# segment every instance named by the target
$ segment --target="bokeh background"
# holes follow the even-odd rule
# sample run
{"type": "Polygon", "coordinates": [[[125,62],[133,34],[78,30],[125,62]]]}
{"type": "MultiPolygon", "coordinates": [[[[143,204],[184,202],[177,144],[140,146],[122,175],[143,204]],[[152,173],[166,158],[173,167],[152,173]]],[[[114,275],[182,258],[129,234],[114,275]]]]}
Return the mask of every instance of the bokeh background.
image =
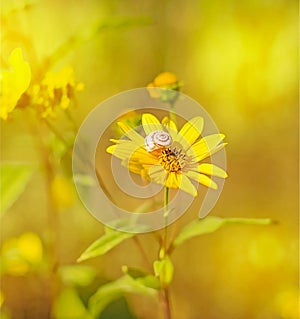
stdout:
{"type": "MultiPolygon", "coordinates": [[[[161,71],[173,71],[184,84],[182,91],[203,105],[226,136],[229,177],[221,197],[211,215],[226,217],[241,217],[272,218],[276,223],[270,226],[228,226],[213,234],[199,237],[187,242],[174,253],[175,277],[170,289],[174,319],[298,319],[298,138],[298,1],[291,0],[201,1],[142,0],[64,1],[51,0],[19,1],[2,1],[1,16],[2,20],[1,69],[14,47],[20,47],[33,72],[41,71],[43,62],[54,56],[51,67],[54,71],[65,65],[73,66],[76,80],[84,84],[84,91],[76,93],[76,103],[69,108],[75,127],[79,126],[91,109],[105,99],[124,90],[146,86],[161,71]]],[[[103,233],[103,226],[86,211],[76,196],[70,173],[70,161],[62,161],[52,169],[51,176],[43,168],[47,157],[36,138],[39,134],[43,141],[49,143],[49,129],[42,120],[33,119],[27,111],[19,108],[14,110],[8,120],[1,123],[1,162],[31,162],[36,168],[24,191],[18,199],[1,217],[1,251],[5,264],[2,271],[1,306],[3,318],[29,319],[54,317],[65,319],[79,319],[85,299],[103,282],[117,278],[121,275],[120,265],[144,266],[139,252],[130,239],[106,255],[83,263],[94,280],[74,288],[57,280],[57,269],[63,266],[76,264],[76,260],[85,248],[103,233]],[[50,289],[65,295],[54,306],[49,295],[50,289]],[[53,308],[74,309],[75,314],[61,314],[53,308]],[[48,196],[56,205],[53,210],[48,196]],[[17,257],[20,252],[25,259],[17,257]]],[[[126,296],[109,307],[101,318],[161,318],[162,314],[157,301],[148,297],[126,296]]],[[[63,113],[50,121],[67,139],[72,126],[63,113]]],[[[141,234],[140,239],[150,259],[156,258],[158,246],[151,236],[141,234]]],[[[178,223],[183,226],[198,215],[192,207],[178,223]]],[[[103,109],[103,116],[110,113],[108,109],[103,109]]]]}

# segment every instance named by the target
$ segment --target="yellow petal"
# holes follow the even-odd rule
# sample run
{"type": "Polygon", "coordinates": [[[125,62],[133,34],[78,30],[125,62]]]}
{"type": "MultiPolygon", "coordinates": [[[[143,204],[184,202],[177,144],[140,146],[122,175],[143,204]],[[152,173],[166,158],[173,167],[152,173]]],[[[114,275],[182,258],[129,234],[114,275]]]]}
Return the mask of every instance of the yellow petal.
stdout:
{"type": "Polygon", "coordinates": [[[195,187],[192,183],[188,177],[183,174],[180,174],[176,177],[178,177],[178,180],[179,188],[191,195],[195,197],[197,196],[197,191],[195,187]]]}
{"type": "Polygon", "coordinates": [[[194,171],[189,171],[185,173],[187,174],[186,175],[192,179],[203,185],[207,186],[208,187],[216,190],[218,187],[217,185],[212,179],[205,175],[194,171]]]}
{"type": "Polygon", "coordinates": [[[149,113],[146,113],[142,115],[142,123],[144,130],[146,134],[147,135],[154,131],[159,130],[163,130],[163,127],[157,118],[153,115],[149,113]]]}
{"type": "Polygon", "coordinates": [[[154,165],[158,163],[158,159],[154,156],[146,151],[142,148],[139,148],[131,154],[130,161],[134,161],[138,162],[142,165],[146,166],[147,165],[154,165]]]}
{"type": "Polygon", "coordinates": [[[143,148],[138,146],[134,143],[130,141],[126,141],[119,144],[109,146],[106,150],[106,151],[114,156],[123,160],[126,159],[130,161],[135,161],[140,163],[141,164],[152,164],[157,163],[157,159],[143,148]]]}
{"type": "Polygon", "coordinates": [[[13,68],[16,75],[15,77],[15,81],[17,81],[13,84],[18,88],[19,94],[23,93],[28,87],[30,82],[31,76],[31,70],[28,62],[24,61],[24,60],[21,48],[17,48],[12,51],[12,52],[9,58],[9,62],[12,68],[13,68]]]}
{"type": "Polygon", "coordinates": [[[177,176],[179,174],[177,174],[173,172],[169,173],[167,178],[166,181],[165,186],[171,188],[177,189],[179,186],[177,176]]]}
{"type": "Polygon", "coordinates": [[[177,127],[174,121],[173,121],[166,116],[167,117],[164,117],[162,121],[162,125],[165,126],[171,136],[173,140],[176,138],[178,130],[177,131],[177,127]]]}
{"type": "Polygon", "coordinates": [[[116,145],[112,145],[106,148],[106,152],[110,154],[113,154],[116,147],[116,145]]]}
{"type": "Polygon", "coordinates": [[[135,144],[129,141],[127,143],[123,143],[110,146],[106,149],[107,152],[121,159],[130,158],[132,155],[139,147],[135,144]]]}
{"type": "Polygon", "coordinates": [[[162,125],[166,126],[167,128],[171,128],[173,130],[177,132],[178,131],[175,122],[166,116],[165,116],[162,121],[162,125]]]}
{"type": "Polygon", "coordinates": [[[124,139],[115,139],[111,138],[113,139],[109,139],[109,141],[114,143],[116,144],[125,143],[123,142],[128,142],[128,140],[124,139]]]}
{"type": "Polygon", "coordinates": [[[125,161],[122,161],[122,165],[126,167],[132,172],[136,174],[141,175],[141,173],[144,169],[143,166],[136,162],[128,162],[127,160],[123,160],[125,161]]]}
{"type": "Polygon", "coordinates": [[[151,179],[151,181],[156,183],[164,185],[166,180],[166,176],[167,174],[166,172],[161,165],[152,165],[149,170],[149,175],[151,179]]]}
{"type": "Polygon", "coordinates": [[[228,176],[226,172],[226,171],[219,167],[213,164],[207,163],[203,163],[198,166],[199,172],[202,173],[209,175],[223,178],[227,178],[228,176]]]}
{"type": "Polygon", "coordinates": [[[6,120],[8,116],[8,113],[12,112],[16,106],[18,101],[22,95],[27,89],[30,83],[31,77],[31,70],[28,62],[24,61],[22,52],[20,48],[18,48],[13,50],[9,58],[10,69],[2,71],[0,75],[0,85],[1,89],[0,100],[0,118],[6,120]]]}
{"type": "Polygon", "coordinates": [[[188,151],[187,155],[193,157],[191,158],[196,158],[197,162],[215,153],[214,151],[218,146],[218,150],[224,147],[223,146],[222,144],[220,148],[219,145],[225,137],[225,135],[221,134],[212,134],[214,135],[210,135],[203,138],[199,141],[192,145],[191,149],[188,151]]]}
{"type": "Polygon", "coordinates": [[[189,148],[198,138],[203,130],[203,126],[204,122],[202,117],[194,117],[183,126],[179,132],[175,140],[185,147],[185,149],[189,148]]]}
{"type": "Polygon", "coordinates": [[[154,85],[160,87],[164,87],[164,86],[172,84],[178,82],[177,76],[173,73],[169,72],[162,72],[164,73],[160,73],[154,80],[154,85]]]}
{"type": "Polygon", "coordinates": [[[134,129],[123,122],[118,122],[117,124],[126,135],[129,138],[135,143],[139,146],[144,145],[144,138],[134,130],[134,129]]]}

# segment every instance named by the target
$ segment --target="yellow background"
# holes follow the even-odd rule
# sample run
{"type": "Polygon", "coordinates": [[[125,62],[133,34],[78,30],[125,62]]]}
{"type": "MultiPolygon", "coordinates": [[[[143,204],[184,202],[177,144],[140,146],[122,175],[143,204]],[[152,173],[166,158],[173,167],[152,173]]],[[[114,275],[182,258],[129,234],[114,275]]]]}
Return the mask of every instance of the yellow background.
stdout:
{"type": "MultiPolygon", "coordinates": [[[[298,319],[298,313],[298,155],[297,151],[298,105],[298,69],[297,65],[298,43],[298,2],[278,0],[172,1],[115,1],[33,1],[21,10],[19,1],[7,1],[2,4],[2,62],[8,57],[13,48],[21,47],[33,70],[71,35],[94,33],[79,45],[68,46],[68,52],[53,66],[54,70],[66,64],[74,66],[76,80],[84,82],[85,90],[77,94],[78,106],[70,110],[77,124],[81,123],[90,110],[106,98],[127,89],[146,86],[161,71],[173,71],[184,83],[183,92],[198,101],[211,115],[222,133],[226,134],[229,177],[219,201],[211,215],[226,217],[270,217],[278,223],[270,226],[229,226],[211,235],[205,235],[187,242],[174,253],[175,275],[171,288],[172,307],[175,319],[280,319],[298,319]],[[116,26],[107,26],[95,33],[92,26],[100,23],[116,26]],[[118,23],[125,18],[134,18],[131,26],[118,23]]],[[[29,231],[37,233],[44,241],[47,236],[47,192],[43,172],[38,171],[20,198],[1,220],[1,236],[3,241],[29,231]]],[[[62,211],[56,219],[57,253],[59,264],[73,264],[84,249],[103,232],[103,226],[90,215],[75,198],[72,206],[62,211]]],[[[3,278],[4,309],[13,314],[12,318],[46,318],[44,308],[47,295],[45,285],[40,275],[28,274],[20,277],[7,275],[3,278]]],[[[28,127],[26,115],[18,109],[9,121],[2,123],[1,161],[26,161],[39,163],[39,152],[28,127]]],[[[121,273],[120,268],[123,264],[144,266],[130,239],[105,256],[89,261],[106,280],[117,278],[121,273]]],[[[129,296],[129,304],[132,312],[140,318],[161,318],[158,303],[150,298],[129,296]]],[[[151,236],[142,235],[141,240],[151,259],[156,258],[157,248],[151,236]]],[[[179,223],[183,225],[198,215],[191,208],[179,223]]],[[[63,116],[54,122],[63,131],[68,129],[63,116]]],[[[103,109],[103,117],[110,111],[103,109]]]]}

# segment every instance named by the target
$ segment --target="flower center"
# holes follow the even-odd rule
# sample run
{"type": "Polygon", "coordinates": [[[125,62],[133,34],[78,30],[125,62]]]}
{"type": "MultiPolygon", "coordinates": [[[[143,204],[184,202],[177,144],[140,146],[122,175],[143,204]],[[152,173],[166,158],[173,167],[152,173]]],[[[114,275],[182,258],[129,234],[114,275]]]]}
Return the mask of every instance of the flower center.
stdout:
{"type": "Polygon", "coordinates": [[[179,149],[175,147],[170,147],[165,149],[164,149],[159,157],[159,162],[166,171],[171,172],[180,172],[184,166],[185,164],[185,155],[181,148],[179,149]]]}

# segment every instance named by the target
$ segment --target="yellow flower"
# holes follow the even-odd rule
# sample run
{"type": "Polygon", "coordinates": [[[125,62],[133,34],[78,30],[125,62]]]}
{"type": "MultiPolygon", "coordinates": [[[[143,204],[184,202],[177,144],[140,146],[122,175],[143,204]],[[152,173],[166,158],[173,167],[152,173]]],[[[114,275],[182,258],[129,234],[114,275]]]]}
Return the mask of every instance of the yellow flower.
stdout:
{"type": "Polygon", "coordinates": [[[74,71],[69,65],[57,72],[47,72],[44,78],[41,83],[34,85],[30,91],[30,95],[32,99],[32,103],[42,118],[52,117],[52,118],[56,116],[56,108],[59,107],[64,110],[69,107],[74,96],[75,91],[80,91],[84,88],[82,83],[75,83],[74,76],[74,71]]]}
{"type": "Polygon", "coordinates": [[[204,123],[202,117],[195,117],[183,125],[179,132],[176,125],[173,121],[166,117],[160,122],[153,114],[147,113],[142,115],[142,123],[146,138],[141,135],[129,126],[122,122],[117,123],[125,134],[126,138],[117,140],[111,139],[115,144],[108,147],[107,152],[122,160],[122,165],[126,166],[132,172],[149,178],[152,182],[164,185],[166,187],[177,189],[179,188],[193,196],[197,196],[197,190],[191,180],[195,181],[213,189],[217,189],[217,183],[212,180],[210,176],[215,176],[223,178],[227,178],[227,174],[222,168],[210,163],[202,163],[203,160],[223,148],[225,144],[223,140],[225,136],[222,134],[215,134],[204,137],[200,137],[204,123]]]}
{"type": "Polygon", "coordinates": [[[42,243],[38,235],[34,233],[30,232],[26,232],[19,237],[14,237],[9,239],[4,242],[1,251],[1,255],[3,263],[3,271],[9,274],[16,276],[22,276],[26,274],[36,266],[40,264],[42,260],[43,256],[43,248],[42,243]]]}
{"type": "Polygon", "coordinates": [[[1,86],[0,103],[0,116],[3,120],[7,119],[9,113],[13,111],[22,95],[27,89],[30,83],[31,77],[31,70],[28,62],[24,61],[22,51],[20,48],[15,48],[10,55],[9,60],[10,69],[2,71],[0,75],[1,86]]]}
{"type": "Polygon", "coordinates": [[[72,185],[65,177],[58,175],[52,180],[51,187],[51,195],[54,203],[56,207],[60,209],[64,209],[69,207],[73,205],[74,199],[74,194],[73,190],[72,185]]]}
{"type": "Polygon", "coordinates": [[[177,96],[177,94],[173,92],[172,94],[170,91],[163,90],[161,89],[166,89],[170,90],[179,91],[179,90],[182,85],[182,83],[178,81],[177,77],[174,73],[168,72],[163,72],[158,75],[153,81],[147,85],[148,91],[151,97],[154,98],[159,98],[163,101],[170,101],[174,100],[177,96]]]}
{"type": "Polygon", "coordinates": [[[156,77],[152,83],[148,84],[149,87],[156,87],[172,89],[178,89],[178,82],[179,84],[177,77],[174,73],[168,72],[165,72],[161,73],[156,77]]]}

